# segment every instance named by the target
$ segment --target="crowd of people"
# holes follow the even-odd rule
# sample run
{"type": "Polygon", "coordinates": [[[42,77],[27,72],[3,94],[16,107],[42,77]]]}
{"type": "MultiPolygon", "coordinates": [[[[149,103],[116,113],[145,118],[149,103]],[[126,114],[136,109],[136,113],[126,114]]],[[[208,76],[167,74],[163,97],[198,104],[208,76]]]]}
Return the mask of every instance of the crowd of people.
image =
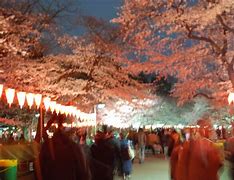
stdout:
{"type": "Polygon", "coordinates": [[[125,179],[129,179],[132,171],[132,161],[134,158],[134,153],[130,153],[133,148],[131,141],[128,138],[128,131],[123,131],[120,133],[107,128],[107,126],[102,126],[91,140],[86,131],[66,131],[60,123],[58,129],[54,133],[52,138],[44,137],[44,142],[42,145],[40,153],[40,163],[41,179],[62,179],[101,180],[113,180],[115,175],[125,179]]]}
{"type": "MultiPolygon", "coordinates": [[[[166,129],[162,128],[146,130],[142,127],[137,130],[131,129],[116,129],[104,125],[98,129],[94,137],[85,129],[68,129],[63,127],[61,122],[58,127],[51,138],[45,133],[43,137],[43,142],[40,149],[39,162],[39,168],[35,168],[38,180],[61,179],[66,179],[71,180],[75,179],[88,180],[113,180],[115,176],[121,179],[130,179],[133,168],[133,162],[144,164],[145,160],[145,156],[148,152],[154,157],[162,157],[169,160],[170,164],[170,176],[172,180],[201,180],[205,179],[218,180],[218,172],[223,168],[224,159],[222,155],[225,152],[215,146],[215,140],[223,139],[226,158],[231,164],[230,173],[234,179],[234,137],[228,137],[226,131],[223,127],[215,131],[209,121],[198,121],[199,128],[182,129],[178,130],[171,128],[166,129]]],[[[25,141],[22,134],[20,138],[14,139],[11,142],[25,141]]],[[[11,141],[10,135],[7,140],[11,141]]]]}

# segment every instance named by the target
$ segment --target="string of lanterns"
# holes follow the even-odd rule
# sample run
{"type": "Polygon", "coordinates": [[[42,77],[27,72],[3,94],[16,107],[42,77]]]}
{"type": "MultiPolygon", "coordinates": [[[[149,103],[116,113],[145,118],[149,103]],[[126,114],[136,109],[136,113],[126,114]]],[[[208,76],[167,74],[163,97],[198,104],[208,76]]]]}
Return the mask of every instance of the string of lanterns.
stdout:
{"type": "MultiPolygon", "coordinates": [[[[15,97],[15,93],[20,107],[22,109],[26,103],[25,103],[26,101],[29,108],[30,109],[31,109],[35,102],[35,104],[38,110],[42,104],[43,105],[44,105],[45,110],[48,111],[55,112],[58,114],[64,114],[67,116],[73,116],[82,121],[86,121],[89,125],[96,121],[96,114],[94,113],[89,114],[87,113],[82,112],[79,110],[74,106],[67,106],[60,104],[55,101],[52,101],[50,97],[44,97],[40,94],[28,93],[21,91],[16,92],[16,90],[11,88],[6,88],[5,91],[6,98],[10,108],[13,103],[15,97]]],[[[1,83],[0,86],[0,99],[4,91],[4,87],[1,83]]]]}

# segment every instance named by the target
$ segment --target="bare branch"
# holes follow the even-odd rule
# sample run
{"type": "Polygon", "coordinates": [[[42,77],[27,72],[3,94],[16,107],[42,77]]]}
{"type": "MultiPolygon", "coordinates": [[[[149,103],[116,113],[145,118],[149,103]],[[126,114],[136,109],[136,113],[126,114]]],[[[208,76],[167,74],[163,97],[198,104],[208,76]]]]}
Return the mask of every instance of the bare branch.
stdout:
{"type": "Polygon", "coordinates": [[[199,36],[193,34],[193,28],[186,24],[185,26],[188,32],[188,37],[191,39],[202,41],[210,43],[213,48],[214,46],[214,48],[218,53],[219,54],[221,53],[221,49],[218,45],[218,44],[214,42],[211,38],[199,36]]]}
{"type": "Polygon", "coordinates": [[[221,15],[217,15],[217,18],[219,22],[220,22],[224,29],[230,32],[234,33],[234,28],[229,27],[224,21],[221,15]]]}

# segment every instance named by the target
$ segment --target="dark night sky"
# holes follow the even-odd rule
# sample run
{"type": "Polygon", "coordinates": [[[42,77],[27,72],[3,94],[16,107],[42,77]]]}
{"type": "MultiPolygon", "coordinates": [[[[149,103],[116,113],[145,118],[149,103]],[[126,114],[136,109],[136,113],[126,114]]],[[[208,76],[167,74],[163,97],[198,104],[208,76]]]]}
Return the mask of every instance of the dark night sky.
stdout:
{"type": "MultiPolygon", "coordinates": [[[[122,0],[77,0],[75,4],[75,8],[78,8],[78,14],[74,13],[69,14],[70,17],[71,15],[71,22],[75,23],[77,17],[81,15],[89,16],[93,16],[105,20],[109,21],[117,16],[118,9],[120,8],[122,4],[122,0]]],[[[86,30],[81,26],[78,27],[70,26],[69,21],[66,21],[66,19],[60,19],[56,22],[58,22],[58,24],[62,25],[64,29],[63,31],[66,33],[73,35],[82,35],[86,30]]]]}
{"type": "Polygon", "coordinates": [[[115,17],[117,12],[119,6],[120,7],[122,3],[122,0],[81,0],[78,2],[80,2],[82,13],[84,13],[86,15],[95,16],[99,18],[106,19],[104,20],[109,20],[115,17]]]}

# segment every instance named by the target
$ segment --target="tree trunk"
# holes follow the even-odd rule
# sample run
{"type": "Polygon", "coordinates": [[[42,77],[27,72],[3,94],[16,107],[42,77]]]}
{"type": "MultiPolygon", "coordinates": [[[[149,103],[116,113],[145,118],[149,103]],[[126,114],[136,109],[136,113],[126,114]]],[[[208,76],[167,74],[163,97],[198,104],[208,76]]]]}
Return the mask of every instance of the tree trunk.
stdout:
{"type": "Polygon", "coordinates": [[[233,89],[234,87],[234,68],[233,70],[234,64],[234,56],[231,62],[232,63],[229,63],[227,68],[228,72],[229,78],[231,81],[233,89]]]}

